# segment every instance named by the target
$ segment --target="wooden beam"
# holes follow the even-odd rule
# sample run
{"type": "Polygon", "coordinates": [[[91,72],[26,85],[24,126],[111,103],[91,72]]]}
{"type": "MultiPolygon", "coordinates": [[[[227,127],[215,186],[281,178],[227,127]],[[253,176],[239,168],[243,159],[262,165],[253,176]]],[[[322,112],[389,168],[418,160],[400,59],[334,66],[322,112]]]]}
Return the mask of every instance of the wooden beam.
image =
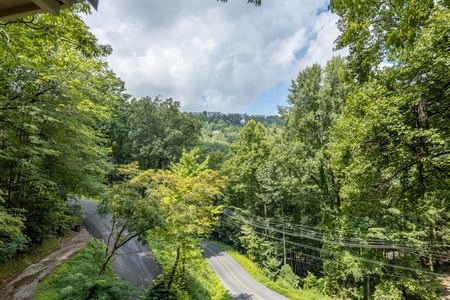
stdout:
{"type": "Polygon", "coordinates": [[[0,20],[7,20],[19,18],[36,13],[38,13],[42,11],[40,7],[33,3],[28,4],[14,7],[3,9],[0,10],[0,20]]]}
{"type": "Polygon", "coordinates": [[[61,7],[60,3],[58,1],[54,0],[32,0],[33,4],[34,3],[42,9],[43,11],[48,12],[54,15],[56,15],[58,14],[61,7]]]}

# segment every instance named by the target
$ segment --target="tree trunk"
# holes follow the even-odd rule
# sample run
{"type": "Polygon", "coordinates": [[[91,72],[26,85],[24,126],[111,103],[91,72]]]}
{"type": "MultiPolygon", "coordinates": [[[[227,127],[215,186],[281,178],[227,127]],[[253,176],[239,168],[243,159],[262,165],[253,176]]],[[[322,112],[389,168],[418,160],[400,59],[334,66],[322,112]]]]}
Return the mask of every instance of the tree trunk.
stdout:
{"type": "Polygon", "coordinates": [[[105,272],[107,264],[108,264],[114,254],[117,249],[117,248],[114,247],[112,251],[110,252],[109,253],[106,258],[102,265],[101,269],[99,271],[98,275],[102,275],[105,272]]]}
{"type": "Polygon", "coordinates": [[[92,298],[94,295],[97,289],[97,285],[94,285],[89,291],[89,293],[86,299],[87,300],[92,299],[92,298]]]}
{"type": "Polygon", "coordinates": [[[172,269],[171,273],[168,279],[168,283],[167,288],[170,292],[171,287],[173,283],[176,272],[177,267],[179,262],[180,254],[180,246],[178,246],[176,250],[176,257],[173,268],[172,269]]]}
{"type": "Polygon", "coordinates": [[[284,213],[283,204],[282,202],[281,208],[283,227],[283,250],[284,260],[284,264],[285,266],[287,262],[286,255],[286,245],[285,236],[284,217],[284,213]]]}
{"type": "Polygon", "coordinates": [[[182,253],[182,278],[181,276],[183,283],[184,286],[186,283],[186,272],[185,268],[186,262],[186,253],[185,244],[183,244],[182,253]]]}

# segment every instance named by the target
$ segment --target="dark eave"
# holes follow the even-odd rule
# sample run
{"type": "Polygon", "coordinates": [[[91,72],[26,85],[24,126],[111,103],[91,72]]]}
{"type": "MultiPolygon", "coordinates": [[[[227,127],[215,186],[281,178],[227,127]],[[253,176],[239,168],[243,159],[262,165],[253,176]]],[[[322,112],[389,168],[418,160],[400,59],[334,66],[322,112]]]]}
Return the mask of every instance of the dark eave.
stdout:
{"type": "MultiPolygon", "coordinates": [[[[32,15],[38,13],[50,13],[54,15],[58,14],[60,10],[71,6],[78,1],[76,0],[0,0],[0,20],[6,20],[20,18],[26,16],[32,15]]],[[[87,0],[96,10],[98,5],[98,0],[87,0]]]]}

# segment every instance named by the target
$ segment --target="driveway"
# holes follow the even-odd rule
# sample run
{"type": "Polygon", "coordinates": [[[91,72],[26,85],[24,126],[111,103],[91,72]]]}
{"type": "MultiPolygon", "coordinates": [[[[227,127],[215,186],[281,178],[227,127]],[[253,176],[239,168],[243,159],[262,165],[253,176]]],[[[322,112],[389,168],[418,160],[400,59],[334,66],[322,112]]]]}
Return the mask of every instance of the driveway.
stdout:
{"type": "Polygon", "coordinates": [[[0,299],[7,300],[29,300],[33,298],[35,290],[40,282],[48,275],[54,271],[58,267],[87,246],[87,242],[92,238],[88,232],[83,228],[80,232],[72,237],[70,241],[63,242],[60,248],[55,251],[40,261],[28,267],[21,272],[3,287],[0,291],[0,299]]]}

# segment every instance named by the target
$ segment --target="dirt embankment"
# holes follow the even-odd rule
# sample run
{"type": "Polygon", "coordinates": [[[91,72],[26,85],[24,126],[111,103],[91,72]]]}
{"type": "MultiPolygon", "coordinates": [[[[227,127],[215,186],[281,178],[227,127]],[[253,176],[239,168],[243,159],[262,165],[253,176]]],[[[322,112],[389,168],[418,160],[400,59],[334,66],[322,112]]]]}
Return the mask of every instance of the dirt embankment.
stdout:
{"type": "Polygon", "coordinates": [[[91,236],[84,228],[72,238],[67,240],[61,244],[61,247],[40,261],[30,266],[25,269],[6,284],[0,291],[0,299],[10,300],[25,300],[32,299],[36,288],[40,281],[52,272],[56,268],[87,246],[87,242],[93,238],[91,236]]]}

